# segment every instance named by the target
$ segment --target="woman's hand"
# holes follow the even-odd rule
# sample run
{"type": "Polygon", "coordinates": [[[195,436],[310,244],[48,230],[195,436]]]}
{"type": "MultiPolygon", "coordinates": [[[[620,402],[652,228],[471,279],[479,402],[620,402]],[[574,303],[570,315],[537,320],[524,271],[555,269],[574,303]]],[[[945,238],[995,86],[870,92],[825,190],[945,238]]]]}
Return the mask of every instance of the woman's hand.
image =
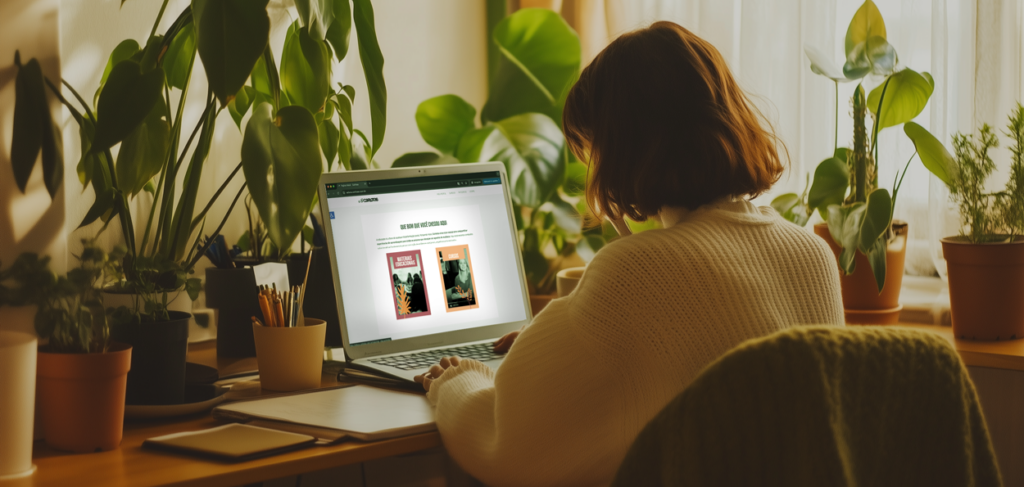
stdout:
{"type": "Polygon", "coordinates": [[[508,352],[513,343],[519,335],[521,331],[514,331],[505,335],[495,342],[493,350],[495,354],[503,354],[508,352]]]}
{"type": "Polygon", "coordinates": [[[458,366],[460,362],[460,358],[456,356],[451,357],[445,357],[441,358],[439,364],[431,367],[425,374],[421,374],[414,377],[414,381],[421,384],[425,391],[429,391],[432,382],[440,377],[449,367],[458,366]]]}

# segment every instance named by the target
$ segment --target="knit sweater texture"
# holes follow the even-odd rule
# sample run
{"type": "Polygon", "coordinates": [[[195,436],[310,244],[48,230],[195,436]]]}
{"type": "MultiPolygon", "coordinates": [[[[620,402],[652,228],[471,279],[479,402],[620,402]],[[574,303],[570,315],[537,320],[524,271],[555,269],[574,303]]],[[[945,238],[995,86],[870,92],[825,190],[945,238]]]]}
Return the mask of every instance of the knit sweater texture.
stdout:
{"type": "Polygon", "coordinates": [[[802,324],[842,325],[844,321],[836,260],[824,240],[782,219],[774,210],[741,200],[723,200],[691,211],[667,208],[661,212],[665,228],[614,240],[599,251],[570,295],[552,301],[518,337],[497,373],[479,362],[466,359],[434,380],[427,397],[436,407],[436,422],[447,450],[463,469],[488,485],[602,485],[610,482],[634,439],[649,420],[692,382],[705,366],[745,340],[802,324]]]}

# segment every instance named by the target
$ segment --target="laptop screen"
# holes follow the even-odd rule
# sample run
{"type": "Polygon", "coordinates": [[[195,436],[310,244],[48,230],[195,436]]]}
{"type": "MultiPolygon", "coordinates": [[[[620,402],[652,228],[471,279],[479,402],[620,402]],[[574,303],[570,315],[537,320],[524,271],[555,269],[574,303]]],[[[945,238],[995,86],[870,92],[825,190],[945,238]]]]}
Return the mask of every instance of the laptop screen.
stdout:
{"type": "Polygon", "coordinates": [[[515,230],[509,222],[508,211],[499,171],[326,184],[328,212],[326,222],[331,226],[348,338],[351,347],[525,320],[527,314],[516,257],[515,230]]]}

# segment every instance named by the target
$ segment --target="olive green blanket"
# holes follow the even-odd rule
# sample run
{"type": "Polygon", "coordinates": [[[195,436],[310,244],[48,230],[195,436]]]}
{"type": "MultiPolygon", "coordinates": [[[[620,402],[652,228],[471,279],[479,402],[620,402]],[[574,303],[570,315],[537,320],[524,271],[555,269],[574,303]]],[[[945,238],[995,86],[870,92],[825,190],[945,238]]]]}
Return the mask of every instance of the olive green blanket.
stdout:
{"type": "Polygon", "coordinates": [[[974,387],[956,352],[943,339],[927,332],[887,327],[798,327],[744,343],[715,362],[646,426],[631,448],[618,473],[614,485],[733,486],[999,486],[1002,482],[974,387]]]}

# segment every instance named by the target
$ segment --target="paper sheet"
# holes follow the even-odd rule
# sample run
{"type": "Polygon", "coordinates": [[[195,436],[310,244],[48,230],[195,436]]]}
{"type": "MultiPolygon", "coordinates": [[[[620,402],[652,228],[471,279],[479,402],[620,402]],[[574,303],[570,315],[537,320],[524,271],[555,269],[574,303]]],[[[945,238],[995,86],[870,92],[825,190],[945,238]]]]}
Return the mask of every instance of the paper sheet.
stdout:
{"type": "Polygon", "coordinates": [[[290,288],[289,284],[287,264],[281,263],[264,263],[252,267],[255,279],[257,285],[276,285],[276,289],[280,291],[286,291],[290,288]]]}

